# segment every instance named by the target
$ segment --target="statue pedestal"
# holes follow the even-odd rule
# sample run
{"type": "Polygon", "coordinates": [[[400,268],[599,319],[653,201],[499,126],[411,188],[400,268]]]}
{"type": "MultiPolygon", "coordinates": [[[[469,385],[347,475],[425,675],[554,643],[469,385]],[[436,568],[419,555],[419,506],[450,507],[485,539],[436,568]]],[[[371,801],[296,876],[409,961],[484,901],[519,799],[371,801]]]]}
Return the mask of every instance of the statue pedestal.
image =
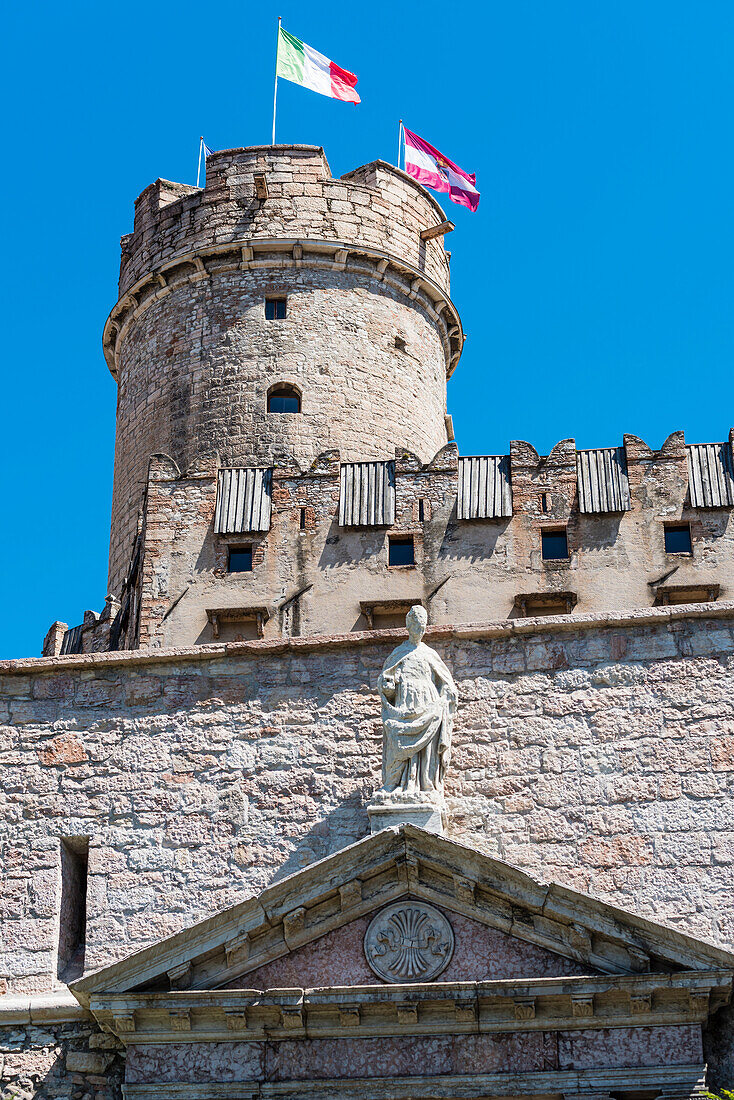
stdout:
{"type": "Polygon", "coordinates": [[[395,799],[390,801],[374,800],[367,805],[371,834],[379,832],[384,829],[408,823],[439,835],[445,835],[448,818],[445,804],[441,801],[412,801],[395,799]]]}

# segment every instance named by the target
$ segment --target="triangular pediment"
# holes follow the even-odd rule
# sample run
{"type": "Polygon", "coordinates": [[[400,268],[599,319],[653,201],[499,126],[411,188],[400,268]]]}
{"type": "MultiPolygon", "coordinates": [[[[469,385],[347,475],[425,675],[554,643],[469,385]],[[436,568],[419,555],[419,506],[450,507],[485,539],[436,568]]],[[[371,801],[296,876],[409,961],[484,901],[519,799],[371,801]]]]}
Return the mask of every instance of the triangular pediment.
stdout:
{"type": "Polygon", "coordinates": [[[502,980],[574,977],[600,972],[590,966],[478,921],[444,906],[427,905],[420,899],[407,896],[397,903],[353,920],[232,980],[223,988],[239,988],[245,981],[248,987],[261,990],[293,987],[316,988],[378,985],[385,981],[421,980],[423,967],[430,965],[432,943],[428,939],[406,952],[398,936],[406,916],[412,916],[414,925],[421,924],[434,934],[437,977],[442,983],[498,981],[502,980]],[[382,973],[370,965],[371,952],[375,952],[386,965],[382,973]],[[446,923],[443,927],[433,922],[435,914],[446,923]]]}
{"type": "MultiPolygon", "coordinates": [[[[373,835],[276,883],[254,897],[74,983],[71,990],[86,1007],[96,994],[121,994],[133,991],[260,989],[274,986],[267,974],[296,977],[298,958],[315,974],[315,957],[338,937],[352,946],[360,940],[370,919],[385,907],[408,898],[438,908],[452,923],[463,922],[476,945],[473,975],[465,958],[459,981],[484,981],[502,977],[550,977],[605,974],[628,975],[733,969],[733,954],[554,883],[541,883],[510,865],[407,824],[373,835]],[[481,954],[494,952],[506,955],[508,973],[503,975],[482,961],[481,954]],[[519,974],[522,965],[530,972],[519,974]]],[[[362,985],[363,981],[341,981],[333,969],[329,981],[304,982],[305,970],[296,984],[362,985]]]]}

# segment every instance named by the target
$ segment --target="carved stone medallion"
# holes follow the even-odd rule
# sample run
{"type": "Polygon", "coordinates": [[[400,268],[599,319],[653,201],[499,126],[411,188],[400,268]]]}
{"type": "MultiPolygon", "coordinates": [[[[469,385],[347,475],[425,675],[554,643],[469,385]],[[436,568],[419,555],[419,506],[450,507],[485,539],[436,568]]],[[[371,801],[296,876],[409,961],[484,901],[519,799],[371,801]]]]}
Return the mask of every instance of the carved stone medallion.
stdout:
{"type": "Polygon", "coordinates": [[[434,907],[424,902],[411,899],[395,903],[380,911],[370,922],[364,937],[364,949],[367,962],[378,977],[389,983],[426,982],[438,976],[448,965],[454,951],[454,934],[448,919],[434,907]]]}

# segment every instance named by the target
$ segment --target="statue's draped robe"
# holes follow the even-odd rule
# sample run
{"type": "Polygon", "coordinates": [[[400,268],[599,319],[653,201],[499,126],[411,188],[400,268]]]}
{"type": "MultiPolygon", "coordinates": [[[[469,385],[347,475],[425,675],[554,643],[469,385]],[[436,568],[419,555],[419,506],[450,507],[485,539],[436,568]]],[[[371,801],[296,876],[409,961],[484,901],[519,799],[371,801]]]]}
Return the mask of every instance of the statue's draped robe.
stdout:
{"type": "Polygon", "coordinates": [[[436,652],[422,642],[417,644],[407,641],[396,648],[386,661],[377,686],[382,699],[382,715],[384,730],[383,753],[383,788],[390,793],[399,789],[409,793],[432,792],[441,793],[444,774],[449,762],[453,706],[456,698],[455,687],[450,672],[436,652]]]}

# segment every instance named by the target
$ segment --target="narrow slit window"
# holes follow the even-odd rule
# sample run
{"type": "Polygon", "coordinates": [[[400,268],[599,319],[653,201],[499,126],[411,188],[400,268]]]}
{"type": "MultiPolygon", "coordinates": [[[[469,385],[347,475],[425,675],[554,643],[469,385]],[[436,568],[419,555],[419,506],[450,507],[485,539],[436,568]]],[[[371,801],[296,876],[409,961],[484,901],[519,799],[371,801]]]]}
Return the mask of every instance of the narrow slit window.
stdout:
{"type": "Polygon", "coordinates": [[[304,507],[300,507],[300,513],[299,526],[301,531],[306,530],[306,510],[304,507]]]}
{"type": "Polygon", "coordinates": [[[567,533],[565,530],[541,531],[542,556],[543,560],[567,560],[569,557],[567,533]]]}
{"type": "Polygon", "coordinates": [[[692,555],[692,544],[690,526],[687,524],[667,525],[664,530],[665,548],[666,553],[692,555]]]}
{"type": "Polygon", "coordinates": [[[287,301],[283,296],[278,298],[265,298],[265,316],[266,320],[276,320],[285,319],[286,315],[286,309],[287,301]]]}
{"type": "Polygon", "coordinates": [[[547,493],[543,492],[541,496],[541,509],[543,513],[548,513],[548,500],[547,493]]]}
{"type": "Polygon", "coordinates": [[[267,411],[270,413],[301,413],[301,396],[298,390],[293,386],[285,384],[272,387],[268,393],[267,404],[267,411]]]}
{"type": "Polygon", "coordinates": [[[391,566],[411,566],[415,564],[414,540],[411,535],[410,537],[392,537],[389,539],[388,558],[388,564],[391,566]]]}
{"type": "Polygon", "coordinates": [[[88,857],[89,837],[67,837],[61,839],[60,849],[61,869],[61,893],[57,963],[57,977],[67,982],[81,975],[84,971],[86,932],[88,857]]]}
{"type": "Polygon", "coordinates": [[[424,499],[420,498],[418,502],[418,518],[419,522],[425,522],[425,508],[424,499]]]}
{"type": "Polygon", "coordinates": [[[228,573],[237,573],[251,571],[253,567],[252,546],[243,546],[241,547],[230,547],[228,555],[228,573]]]}

